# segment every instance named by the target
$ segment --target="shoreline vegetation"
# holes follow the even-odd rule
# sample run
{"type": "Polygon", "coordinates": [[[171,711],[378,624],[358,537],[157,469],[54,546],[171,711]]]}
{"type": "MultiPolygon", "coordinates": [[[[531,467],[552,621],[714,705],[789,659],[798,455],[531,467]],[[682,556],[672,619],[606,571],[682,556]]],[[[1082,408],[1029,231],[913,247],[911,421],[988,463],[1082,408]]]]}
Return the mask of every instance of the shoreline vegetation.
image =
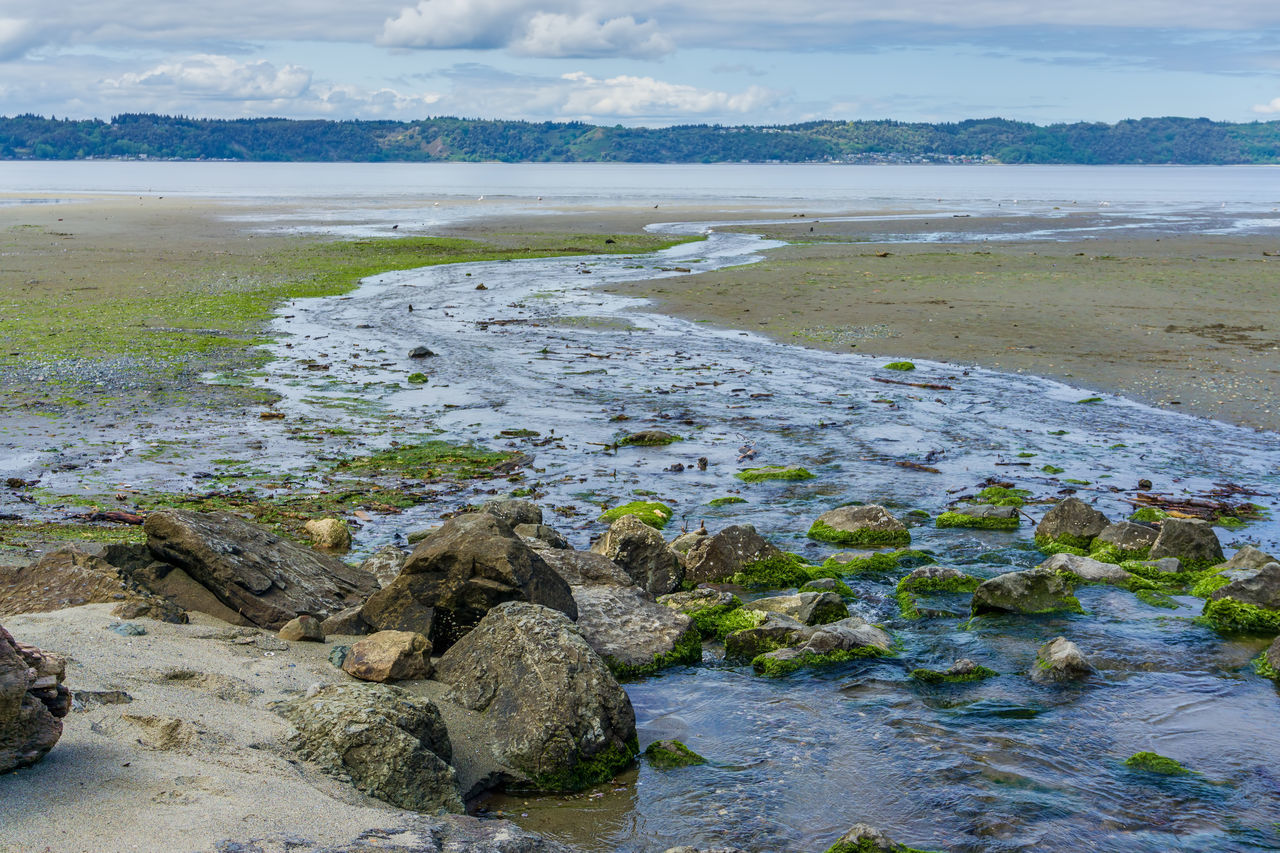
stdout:
{"type": "Polygon", "coordinates": [[[47,118],[28,114],[0,118],[0,159],[70,160],[103,158],[321,162],[434,162],[821,163],[1187,164],[1192,165],[1265,164],[1280,163],[1280,121],[1235,123],[1176,117],[1131,119],[1115,123],[1087,122],[1043,126],[997,118],[974,119],[953,123],[878,121],[817,121],[785,126],[732,126],[689,125],[658,128],[597,126],[579,122],[532,122],[436,117],[413,122],[293,120],[273,118],[222,120],[124,113],[108,121],[47,118]]]}

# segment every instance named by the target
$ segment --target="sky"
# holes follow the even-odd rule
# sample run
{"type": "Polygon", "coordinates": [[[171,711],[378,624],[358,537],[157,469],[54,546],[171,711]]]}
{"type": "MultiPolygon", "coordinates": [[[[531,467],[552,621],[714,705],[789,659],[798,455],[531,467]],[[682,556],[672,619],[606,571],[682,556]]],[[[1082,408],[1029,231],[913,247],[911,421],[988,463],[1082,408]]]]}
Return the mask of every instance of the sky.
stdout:
{"type": "Polygon", "coordinates": [[[0,113],[106,119],[123,112],[149,112],[213,118],[263,117],[412,120],[434,116],[569,121],[656,127],[674,124],[784,124],[818,119],[948,121],[995,116],[1044,124],[1174,115],[1230,121],[1280,120],[1280,3],[1275,0],[937,0],[646,0],[211,0],[196,5],[165,0],[0,0],[0,113]]]}

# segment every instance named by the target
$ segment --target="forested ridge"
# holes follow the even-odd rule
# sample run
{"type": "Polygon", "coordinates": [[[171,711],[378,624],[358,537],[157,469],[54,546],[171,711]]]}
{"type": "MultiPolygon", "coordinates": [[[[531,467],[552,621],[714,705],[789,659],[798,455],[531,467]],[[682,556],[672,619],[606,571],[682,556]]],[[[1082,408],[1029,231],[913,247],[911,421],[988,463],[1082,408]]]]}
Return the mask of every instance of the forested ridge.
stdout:
{"type": "Polygon", "coordinates": [[[28,114],[0,119],[0,159],[60,160],[102,158],[274,161],[417,162],[442,161],[696,163],[745,162],[850,162],[854,163],[977,162],[1061,164],[1280,164],[1280,121],[1239,123],[1170,117],[1095,123],[1040,125],[995,118],[946,123],[879,121],[818,121],[782,126],[685,125],[661,128],[607,127],[578,122],[540,122],[439,118],[408,122],[299,120],[272,118],[223,120],[126,113],[108,121],[47,118],[28,114]]]}

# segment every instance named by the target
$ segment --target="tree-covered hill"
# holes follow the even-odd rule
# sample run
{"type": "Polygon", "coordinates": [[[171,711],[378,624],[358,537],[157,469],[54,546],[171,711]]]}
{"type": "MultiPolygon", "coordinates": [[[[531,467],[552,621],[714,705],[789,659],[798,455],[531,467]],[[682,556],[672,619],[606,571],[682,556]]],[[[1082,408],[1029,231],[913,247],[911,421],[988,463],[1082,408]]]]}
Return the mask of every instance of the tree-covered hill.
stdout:
{"type": "Polygon", "coordinates": [[[1064,164],[1245,164],[1280,163],[1280,121],[1241,124],[1171,117],[1100,123],[1038,125],[995,118],[936,124],[889,121],[820,121],[784,126],[737,126],[689,125],[660,128],[603,127],[577,122],[564,123],[432,118],[414,122],[263,119],[216,120],[127,113],[107,121],[46,118],[33,115],[0,118],[0,158],[50,160],[100,158],[209,159],[268,161],[348,161],[651,162],[674,163],[764,162],[981,162],[1064,164]]]}

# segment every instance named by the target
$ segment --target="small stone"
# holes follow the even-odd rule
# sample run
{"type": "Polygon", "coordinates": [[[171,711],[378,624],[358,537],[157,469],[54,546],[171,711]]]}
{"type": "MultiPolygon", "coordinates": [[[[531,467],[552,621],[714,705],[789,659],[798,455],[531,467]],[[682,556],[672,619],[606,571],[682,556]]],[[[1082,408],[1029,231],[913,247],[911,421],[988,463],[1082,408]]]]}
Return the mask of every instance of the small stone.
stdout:
{"type": "Polygon", "coordinates": [[[146,628],[131,622],[116,622],[109,625],[108,629],[121,636],[127,637],[142,636],[148,634],[146,628]]]}
{"type": "Polygon", "coordinates": [[[331,551],[344,551],[349,549],[351,544],[351,536],[349,528],[344,520],[336,518],[312,519],[303,526],[315,547],[331,551]]]}
{"type": "Polygon", "coordinates": [[[409,631],[380,631],[354,643],[342,664],[342,669],[350,675],[365,681],[384,682],[396,680],[424,679],[430,677],[432,668],[429,658],[432,648],[430,640],[421,634],[409,631]]]}
{"type": "Polygon", "coordinates": [[[1095,671],[1078,646],[1061,636],[1043,645],[1037,652],[1037,660],[1031,671],[1031,679],[1038,683],[1059,683],[1083,678],[1095,671]]]}
{"type": "Polygon", "coordinates": [[[325,635],[320,622],[309,614],[302,614],[284,625],[278,633],[279,639],[287,641],[301,641],[324,642],[325,635]]]}
{"type": "Polygon", "coordinates": [[[329,662],[334,666],[341,669],[351,649],[350,645],[342,645],[335,645],[331,650],[328,657],[329,662]]]}
{"type": "Polygon", "coordinates": [[[408,357],[414,359],[433,357],[437,355],[437,354],[425,346],[416,346],[408,352],[408,357]]]}

